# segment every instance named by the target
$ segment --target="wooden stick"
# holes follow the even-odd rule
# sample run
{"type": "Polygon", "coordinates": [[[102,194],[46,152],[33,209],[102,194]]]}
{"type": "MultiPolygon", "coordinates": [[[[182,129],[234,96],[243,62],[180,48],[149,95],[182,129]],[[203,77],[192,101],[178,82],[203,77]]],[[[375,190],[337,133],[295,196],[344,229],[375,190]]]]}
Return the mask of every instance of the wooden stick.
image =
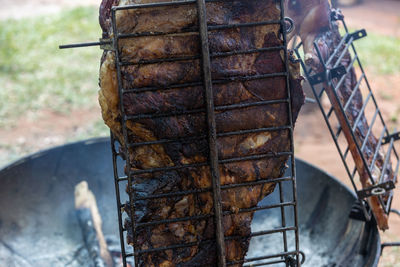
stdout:
{"type": "MultiPolygon", "coordinates": [[[[356,144],[357,140],[353,140],[351,127],[347,124],[345,116],[341,111],[340,107],[340,103],[337,97],[334,92],[334,88],[326,84],[325,84],[328,97],[333,107],[338,120],[348,144],[351,153],[355,163],[355,165],[360,176],[360,180],[363,188],[367,188],[373,185],[372,184],[369,179],[369,176],[365,167],[363,163],[362,156],[358,150],[356,144]]],[[[388,223],[388,218],[380,204],[377,196],[370,196],[367,200],[371,208],[375,215],[378,225],[381,230],[385,230],[389,228],[388,223]]]]}
{"type": "Polygon", "coordinates": [[[113,267],[113,261],[108,249],[101,227],[102,227],[102,222],[94,194],[89,190],[87,181],[84,181],[75,186],[75,208],[79,223],[80,224],[85,244],[90,256],[93,260],[95,267],[113,267]]]}

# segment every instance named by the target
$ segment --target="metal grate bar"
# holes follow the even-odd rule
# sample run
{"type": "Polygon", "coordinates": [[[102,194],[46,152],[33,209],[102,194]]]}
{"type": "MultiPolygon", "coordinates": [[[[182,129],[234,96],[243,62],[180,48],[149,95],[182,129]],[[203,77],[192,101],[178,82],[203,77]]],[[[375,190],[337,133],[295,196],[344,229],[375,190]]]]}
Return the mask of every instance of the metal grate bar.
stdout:
{"type": "Polygon", "coordinates": [[[368,141],[368,139],[372,131],[372,129],[374,125],[378,114],[378,110],[376,110],[373,117],[371,122],[369,128],[362,145],[361,150],[362,151],[364,151],[366,145],[368,141]]]}
{"type": "MultiPolygon", "coordinates": [[[[124,239],[124,232],[122,228],[123,223],[122,219],[121,202],[120,190],[119,185],[119,180],[117,160],[117,156],[114,138],[113,134],[110,130],[112,156],[113,168],[114,181],[116,196],[117,210],[119,230],[119,236],[121,241],[125,240],[124,239]]],[[[124,255],[126,254],[125,243],[126,242],[120,242],[121,250],[121,254],[124,255]]],[[[124,266],[126,266],[126,260],[123,256],[122,258],[124,266]]]]}
{"type": "Polygon", "coordinates": [[[134,4],[127,5],[123,6],[115,6],[114,5],[113,10],[128,10],[146,8],[157,7],[176,6],[187,5],[194,4],[198,1],[194,0],[186,0],[184,1],[164,2],[154,3],[134,4]]]}
{"type": "MultiPolygon", "coordinates": [[[[177,34],[186,33],[198,34],[199,29],[197,28],[189,28],[191,29],[180,30],[182,31],[170,32],[144,32],[136,33],[122,34],[118,34],[118,38],[123,39],[133,38],[146,37],[154,36],[169,35],[173,35],[177,34]]],[[[266,21],[250,23],[242,23],[232,24],[222,25],[208,26],[207,29],[208,31],[223,30],[235,28],[239,28],[252,27],[260,26],[273,25],[280,24],[280,23],[279,19],[278,21],[266,21]]]]}
{"type": "MultiPolygon", "coordinates": [[[[152,248],[143,250],[139,250],[135,251],[133,254],[129,254],[126,256],[137,256],[137,255],[150,253],[157,252],[174,249],[196,246],[197,246],[201,243],[211,243],[216,241],[212,239],[210,240],[204,240],[196,242],[185,243],[181,243],[167,246],[163,247],[152,248]]],[[[262,231],[256,232],[246,236],[232,236],[224,237],[224,240],[232,240],[248,238],[256,236],[261,236],[275,233],[279,233],[283,231],[294,231],[298,228],[294,227],[287,227],[285,228],[279,228],[267,231],[262,231]]],[[[271,255],[273,256],[265,256],[268,258],[275,257],[275,255],[271,255]]]]}
{"type": "Polygon", "coordinates": [[[158,86],[147,87],[135,88],[124,89],[123,93],[125,94],[136,93],[150,92],[154,91],[165,90],[181,88],[186,88],[193,87],[202,86],[202,82],[200,81],[196,82],[191,82],[187,83],[177,84],[158,86]]]}
{"type": "Polygon", "coordinates": [[[260,231],[254,232],[248,235],[244,236],[228,236],[224,238],[227,240],[246,239],[252,237],[268,235],[276,233],[291,231],[294,231],[298,228],[294,227],[279,227],[281,228],[271,229],[273,230],[260,231]]]}
{"type": "Polygon", "coordinates": [[[345,112],[349,106],[351,103],[351,102],[359,88],[363,79],[364,79],[365,75],[363,72],[362,74],[358,81],[356,85],[353,89],[352,93],[348,99],[344,107],[345,112]]]}
{"type": "Polygon", "coordinates": [[[248,27],[252,27],[270,25],[278,25],[282,22],[279,20],[274,20],[270,21],[255,22],[249,23],[240,23],[234,24],[222,25],[208,26],[208,30],[212,31],[215,30],[220,30],[236,28],[248,27]]]}
{"type": "MultiPolygon", "coordinates": [[[[334,68],[338,67],[344,57],[348,51],[354,39],[353,37],[350,37],[344,49],[343,49],[341,54],[334,65],[333,69],[334,68]]],[[[327,63],[326,65],[328,65],[327,63]]]]}
{"type": "MultiPolygon", "coordinates": [[[[294,153],[294,144],[293,127],[290,130],[290,149],[292,153],[291,157],[290,157],[292,181],[292,194],[293,202],[297,203],[297,192],[296,171],[296,167],[294,153]]],[[[295,240],[294,244],[295,248],[295,257],[297,266],[301,266],[300,258],[299,256],[300,252],[299,243],[298,215],[298,209],[296,203],[293,210],[294,220],[294,232],[295,240]]],[[[280,22],[283,41],[284,46],[287,47],[287,34],[285,16],[285,12],[284,1],[280,0],[280,14],[281,20],[280,22]]],[[[287,74],[286,77],[286,86],[288,98],[291,99],[291,95],[289,75],[289,61],[288,52],[286,48],[284,51],[284,55],[285,69],[287,74]]],[[[290,101],[288,107],[289,121],[289,125],[293,126],[292,106],[290,101]]],[[[283,235],[284,242],[288,243],[287,242],[286,235],[283,235]]]]}
{"type": "Polygon", "coordinates": [[[335,139],[337,140],[339,136],[342,131],[342,127],[340,125],[335,135],[335,139]]]}
{"type": "Polygon", "coordinates": [[[290,130],[292,127],[288,125],[283,125],[285,126],[279,126],[263,128],[253,129],[237,131],[232,132],[218,133],[218,137],[223,137],[235,135],[239,135],[253,133],[265,132],[274,131],[286,130],[290,130]]]}
{"type": "Polygon", "coordinates": [[[331,107],[326,115],[327,118],[329,119],[331,115],[332,115],[334,110],[333,107],[331,107]]]}
{"type": "MultiPolygon", "coordinates": [[[[368,139],[372,131],[372,129],[375,123],[377,116],[379,112],[379,111],[377,108],[374,114],[370,125],[368,129],[366,137],[365,136],[361,149],[362,153],[363,152],[368,141],[368,139]]],[[[349,150],[349,146],[347,146],[346,150],[343,156],[346,160],[349,150]]]]}
{"type": "Polygon", "coordinates": [[[156,145],[163,144],[176,143],[178,142],[183,143],[189,143],[197,141],[206,139],[208,137],[205,135],[201,135],[203,136],[198,136],[182,138],[174,139],[163,139],[152,141],[144,142],[140,142],[128,144],[128,147],[132,148],[133,147],[145,146],[150,145],[156,145]]]}
{"type": "Polygon", "coordinates": [[[381,147],[382,141],[386,131],[386,127],[385,125],[381,133],[378,143],[378,145],[375,150],[374,154],[373,159],[369,167],[369,168],[372,172],[373,166],[374,166],[381,147]]]}
{"type": "Polygon", "coordinates": [[[123,34],[119,34],[117,35],[119,39],[126,39],[144,37],[152,37],[168,35],[173,35],[185,33],[188,34],[186,33],[198,34],[198,29],[194,28],[191,28],[187,29],[183,29],[179,31],[173,32],[167,32],[169,33],[161,32],[149,32],[135,33],[123,34]]]}
{"type": "Polygon", "coordinates": [[[293,180],[293,178],[291,177],[281,177],[283,178],[266,179],[258,180],[253,182],[249,182],[234,184],[230,184],[221,186],[221,189],[225,190],[239,187],[243,187],[250,186],[261,185],[271,183],[280,183],[280,182],[293,180]]]}
{"type": "Polygon", "coordinates": [[[202,56],[203,78],[205,91],[208,127],[209,155],[213,192],[214,219],[214,223],[216,230],[216,236],[218,260],[218,266],[222,267],[226,266],[225,246],[224,237],[224,230],[222,224],[222,203],[220,179],[218,164],[218,156],[217,141],[216,126],[214,108],[214,102],[212,84],[210,55],[208,43],[207,20],[205,0],[197,0],[197,7],[199,20],[200,30],[202,56]]]}
{"type": "Polygon", "coordinates": [[[169,224],[179,222],[183,222],[193,220],[193,221],[200,220],[212,217],[215,215],[213,214],[207,214],[203,215],[199,215],[187,217],[178,218],[174,219],[158,220],[153,221],[144,223],[139,223],[137,224],[137,228],[143,228],[151,226],[154,226],[162,224],[169,224]]]}
{"type": "Polygon", "coordinates": [[[319,99],[321,99],[321,98],[323,94],[326,90],[326,89],[327,88],[323,87],[318,95],[315,96],[319,99]]]}
{"type": "MultiPolygon", "coordinates": [[[[282,207],[293,206],[297,204],[294,202],[284,202],[282,203],[271,205],[258,206],[253,208],[244,209],[240,209],[239,213],[243,213],[256,211],[263,210],[272,209],[282,207]]],[[[229,214],[235,213],[231,211],[230,211],[226,213],[229,214]]]]}
{"type": "MultiPolygon", "coordinates": [[[[281,258],[293,255],[297,255],[298,252],[296,251],[292,251],[288,252],[282,253],[266,256],[261,257],[257,257],[249,258],[244,260],[238,261],[232,261],[227,264],[228,265],[242,264],[245,263],[257,261],[269,259],[276,258],[280,257],[281,258]]],[[[249,265],[252,266],[254,265],[249,265]]]]}
{"type": "MultiPolygon", "coordinates": [[[[194,194],[199,194],[209,192],[213,189],[209,188],[205,188],[203,189],[191,190],[174,192],[161,194],[155,194],[150,196],[142,197],[137,197],[136,199],[137,201],[142,200],[147,200],[161,198],[169,198],[194,194]]],[[[258,181],[235,184],[221,185],[221,189],[224,190],[240,187],[241,187],[266,184],[270,183],[274,183],[286,181],[290,181],[294,178],[290,177],[281,177],[283,178],[268,179],[258,180],[258,181]]]]}
{"type": "MultiPolygon", "coordinates": [[[[263,74],[247,76],[232,76],[224,78],[218,79],[213,80],[212,83],[215,84],[224,84],[232,82],[243,82],[253,80],[257,80],[269,78],[281,77],[285,77],[289,74],[285,72],[280,72],[282,73],[277,73],[263,74]]],[[[180,84],[176,84],[164,86],[145,87],[139,88],[133,88],[124,90],[124,93],[139,93],[149,91],[154,91],[170,89],[179,88],[199,86],[201,86],[203,83],[199,81],[195,81],[197,82],[184,83],[180,84]]]]}
{"type": "Polygon", "coordinates": [[[202,243],[202,244],[207,243],[211,243],[216,241],[214,240],[205,240],[201,241],[188,243],[182,243],[168,246],[162,247],[153,248],[142,250],[135,251],[133,254],[126,256],[137,256],[141,254],[146,254],[151,253],[164,251],[168,250],[172,250],[182,248],[197,246],[202,243]]]}
{"type": "MultiPolygon", "coordinates": [[[[172,219],[158,220],[153,221],[144,223],[138,223],[136,224],[137,228],[141,228],[163,224],[169,224],[179,222],[200,220],[212,217],[215,216],[212,214],[205,214],[201,215],[197,215],[179,218],[172,219]]],[[[236,212],[232,211],[224,211],[223,214],[224,216],[228,215],[244,213],[253,212],[263,210],[279,208],[296,205],[295,204],[294,202],[283,202],[281,203],[272,205],[268,205],[258,206],[253,208],[241,209],[240,210],[236,212]]]]}
{"type": "Polygon", "coordinates": [[[385,157],[384,164],[382,168],[381,174],[379,179],[379,183],[381,183],[383,182],[384,174],[385,176],[385,171],[389,162],[390,156],[393,148],[394,140],[393,138],[392,138],[387,152],[385,157]]]}
{"type": "Polygon", "coordinates": [[[149,200],[161,198],[169,198],[183,196],[195,194],[198,194],[210,192],[213,189],[209,188],[203,188],[205,189],[190,190],[174,192],[161,194],[156,194],[144,197],[138,197],[137,200],[149,200]]]}
{"type": "MultiPolygon", "coordinates": [[[[144,142],[140,142],[127,144],[129,148],[134,147],[150,145],[165,144],[179,142],[184,143],[188,143],[205,139],[208,137],[205,135],[200,135],[202,136],[185,137],[174,139],[164,139],[152,141],[144,142]]],[[[247,134],[264,132],[268,132],[286,130],[290,129],[290,126],[277,126],[279,127],[275,127],[261,128],[253,129],[237,131],[222,133],[217,133],[217,137],[225,137],[230,136],[247,134]]]]}
{"type": "MultiPolygon", "coordinates": [[[[281,225],[284,229],[285,226],[286,228],[285,206],[281,206],[280,210],[281,214],[281,225]]],[[[286,231],[284,231],[282,232],[283,238],[284,251],[287,252],[288,250],[287,238],[287,234],[286,231]]],[[[278,183],[279,189],[279,195],[280,201],[281,203],[285,202],[282,187],[282,183],[280,182],[278,183]]]]}
{"type": "MultiPolygon", "coordinates": [[[[133,185],[132,177],[130,173],[128,173],[128,190],[130,209],[130,214],[135,214],[134,206],[135,200],[135,196],[132,185],[133,185]]],[[[116,64],[118,87],[118,91],[119,97],[121,100],[123,95],[122,92],[122,78],[120,66],[119,61],[120,63],[120,58],[118,49],[115,50],[116,58],[116,64]]],[[[112,14],[112,19],[113,23],[112,24],[114,35],[113,43],[117,48],[119,45],[118,30],[116,24],[116,14],[115,9],[112,9],[111,16],[112,14]]],[[[128,139],[128,134],[126,125],[122,119],[121,125],[122,125],[123,136],[126,143],[128,139]]],[[[135,220],[132,220],[131,225],[131,231],[135,240],[137,240],[135,220]]],[[[124,106],[122,101],[119,101],[119,107],[121,114],[125,114],[124,106]]],[[[129,171],[131,167],[129,159],[126,162],[126,167],[129,171]]],[[[124,151],[125,155],[128,155],[128,150],[125,146],[124,151]]],[[[119,223],[120,232],[122,232],[123,225],[119,223]]],[[[123,257],[123,263],[126,267],[126,259],[127,258],[123,257]]],[[[136,241],[133,246],[133,250],[136,251],[136,241]]],[[[139,262],[135,261],[135,267],[138,267],[138,263],[139,262]]],[[[121,240],[121,244],[125,242],[124,240],[121,240]]]]}
{"type": "MultiPolygon", "coordinates": [[[[136,115],[131,115],[125,116],[125,120],[132,120],[149,119],[166,117],[186,115],[191,114],[203,113],[206,111],[203,109],[196,109],[192,110],[182,111],[176,112],[176,111],[165,113],[144,114],[136,115]]],[[[244,108],[260,106],[265,105],[271,105],[284,103],[288,103],[289,99],[279,99],[277,100],[259,101],[257,102],[245,103],[229,105],[220,106],[216,106],[214,110],[217,111],[225,111],[235,109],[240,109],[244,108]]]]}
{"type": "Polygon", "coordinates": [[[350,147],[348,145],[343,156],[344,158],[345,159],[346,159],[349,151],[350,151],[350,147]]]}
{"type": "Polygon", "coordinates": [[[201,113],[203,112],[204,114],[205,110],[203,109],[193,109],[195,110],[180,111],[176,111],[165,113],[144,114],[136,115],[128,115],[124,116],[124,119],[127,120],[135,120],[150,119],[168,117],[178,116],[187,115],[201,113]]]}
{"type": "Polygon", "coordinates": [[[395,172],[394,177],[394,179],[393,180],[395,184],[397,181],[398,176],[399,172],[400,162],[398,159],[395,170],[394,174],[395,172]]]}
{"type": "MultiPolygon", "coordinates": [[[[339,51],[343,48],[341,47],[345,44],[347,37],[348,39],[349,34],[348,33],[344,34],[344,35],[339,43],[332,54],[331,55],[325,64],[326,65],[330,65],[331,62],[339,51]]],[[[297,48],[298,49],[301,47],[297,48]]]]}
{"type": "Polygon", "coordinates": [[[270,152],[262,154],[255,155],[249,156],[240,157],[228,159],[220,160],[220,163],[224,164],[229,163],[244,161],[257,160],[267,158],[275,158],[283,156],[292,156],[294,152],[290,151],[285,151],[283,152],[270,152]]]}
{"type": "Polygon", "coordinates": [[[249,103],[237,104],[222,106],[216,106],[215,109],[217,111],[224,111],[228,110],[245,108],[257,106],[268,105],[281,104],[285,103],[289,103],[290,100],[288,99],[279,99],[277,100],[273,100],[261,101],[249,103]]]}
{"type": "MultiPolygon", "coordinates": [[[[221,164],[231,163],[236,162],[245,161],[256,160],[266,158],[285,156],[289,156],[293,154],[294,153],[290,151],[284,152],[272,152],[261,154],[254,155],[250,156],[231,158],[217,161],[221,164]]],[[[155,168],[145,169],[132,171],[128,172],[132,175],[136,175],[152,173],[167,171],[179,170],[189,168],[206,166],[209,164],[206,162],[199,162],[201,163],[185,164],[177,166],[165,167],[155,168]]]]}
{"type": "Polygon", "coordinates": [[[161,63],[168,62],[174,62],[185,61],[196,60],[201,58],[201,55],[196,55],[194,56],[190,56],[171,58],[167,58],[148,60],[140,60],[136,62],[121,62],[120,65],[122,66],[126,66],[145,65],[161,63]]]}
{"type": "Polygon", "coordinates": [[[369,92],[368,96],[367,96],[361,109],[362,110],[360,110],[355,122],[354,123],[353,128],[352,126],[352,131],[354,132],[358,126],[359,122],[360,122],[361,118],[364,114],[364,113],[366,106],[367,106],[372,94],[372,92],[369,92]]]}
{"type": "Polygon", "coordinates": [[[244,267],[250,267],[263,266],[277,264],[282,263],[286,263],[286,260],[275,260],[277,261],[273,261],[260,263],[248,265],[244,265],[244,267]]]}
{"type": "Polygon", "coordinates": [[[356,60],[357,60],[357,56],[356,58],[355,56],[349,65],[346,69],[346,74],[342,76],[342,77],[335,87],[334,88],[333,90],[336,92],[342,85],[346,77],[350,72],[350,71],[353,67],[356,60]]]}
{"type": "Polygon", "coordinates": [[[206,162],[201,162],[203,163],[184,164],[184,165],[168,167],[153,168],[141,170],[132,171],[128,172],[132,175],[137,175],[154,173],[158,172],[169,171],[179,170],[187,168],[199,167],[208,166],[208,163],[206,162]]]}
{"type": "MultiPolygon", "coordinates": [[[[194,4],[198,1],[194,0],[187,0],[183,1],[163,2],[154,3],[134,4],[127,5],[123,6],[114,6],[113,9],[118,10],[123,10],[138,9],[143,8],[160,7],[173,6],[177,6],[194,4]]],[[[205,3],[213,3],[227,2],[232,2],[235,0],[205,0],[205,3]]]]}
{"type": "Polygon", "coordinates": [[[244,50],[235,51],[225,52],[215,52],[210,54],[211,58],[222,57],[230,56],[234,55],[247,54],[251,54],[256,53],[274,51],[279,50],[283,50],[286,48],[283,46],[273,46],[275,47],[270,47],[254,49],[244,50]]]}
{"type": "MultiPolygon", "coordinates": [[[[285,48],[282,46],[276,46],[272,47],[269,47],[254,49],[225,52],[210,53],[210,57],[213,58],[224,57],[236,55],[259,53],[279,50],[283,50],[285,48]]],[[[195,56],[190,56],[171,58],[166,58],[150,60],[140,60],[137,62],[120,62],[121,66],[142,65],[153,64],[167,62],[173,62],[190,60],[199,59],[201,58],[201,55],[193,55],[195,56]]]]}

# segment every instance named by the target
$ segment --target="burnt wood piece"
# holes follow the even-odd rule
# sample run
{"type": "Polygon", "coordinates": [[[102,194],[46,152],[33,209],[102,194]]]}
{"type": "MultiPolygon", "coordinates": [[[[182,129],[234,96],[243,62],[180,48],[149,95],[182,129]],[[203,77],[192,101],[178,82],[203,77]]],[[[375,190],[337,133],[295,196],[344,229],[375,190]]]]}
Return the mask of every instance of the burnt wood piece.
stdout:
{"type": "Polygon", "coordinates": [[[113,261],[108,249],[101,227],[102,227],[102,223],[94,194],[89,190],[87,182],[83,181],[75,187],[75,206],[77,218],[82,231],[83,240],[95,267],[113,267],[113,261]]]}
{"type": "MultiPolygon", "coordinates": [[[[191,29],[198,32],[198,22],[196,6],[187,5],[172,8],[168,7],[118,11],[116,15],[118,32],[124,34],[147,32],[175,32],[169,35],[120,39],[118,47],[121,61],[131,63],[120,67],[123,90],[151,87],[155,90],[125,93],[122,102],[126,115],[131,119],[127,121],[129,143],[171,139],[177,141],[129,148],[130,171],[139,171],[154,168],[179,166],[185,164],[207,163],[208,149],[204,89],[196,83],[201,81],[201,62],[197,57],[201,54],[199,34],[183,32],[191,29]],[[192,59],[170,62],[143,64],[144,61],[176,57],[193,57],[192,59]],[[196,141],[186,142],[176,139],[195,136],[205,137],[196,141]],[[195,83],[179,88],[171,88],[172,84],[195,83]],[[179,112],[183,115],[164,115],[169,112],[179,112]],[[204,110],[199,113],[190,113],[197,109],[204,110]],[[151,114],[158,114],[157,118],[149,118],[151,114]]],[[[222,186],[278,178],[282,176],[286,168],[288,153],[278,153],[291,151],[290,126],[288,104],[292,104],[292,114],[294,121],[304,101],[299,65],[291,56],[290,69],[291,103],[285,102],[288,97],[283,50],[273,49],[268,51],[211,58],[211,75],[214,82],[232,77],[245,77],[282,73],[273,77],[254,79],[237,79],[213,84],[216,123],[218,156],[220,160],[264,154],[269,155],[259,159],[224,163],[219,165],[220,181],[222,186]],[[254,133],[220,136],[224,133],[235,131],[282,127],[276,130],[264,130],[254,133]],[[248,106],[263,101],[276,101],[272,104],[248,106]],[[232,110],[221,106],[241,105],[232,110]]],[[[210,167],[202,166],[169,171],[146,173],[134,176],[135,214],[131,214],[131,208],[127,202],[124,209],[130,217],[125,222],[128,242],[138,250],[152,249],[186,243],[196,243],[190,247],[139,254],[136,258],[140,266],[216,266],[216,248],[213,242],[206,242],[215,238],[213,219],[213,200],[211,192],[168,198],[146,199],[152,195],[191,190],[203,190],[211,188],[210,167]],[[149,227],[137,227],[135,239],[131,230],[131,219],[135,219],[136,225],[160,220],[180,218],[200,215],[210,215],[201,219],[153,225],[149,227]]],[[[238,213],[240,210],[255,207],[257,203],[274,190],[274,182],[222,190],[223,227],[225,236],[231,238],[225,241],[227,261],[243,261],[249,245],[253,212],[238,213]]],[[[209,46],[211,55],[222,52],[281,47],[280,24],[209,31],[209,46]]],[[[274,1],[266,0],[207,3],[207,25],[218,25],[279,20],[280,12],[274,1]]],[[[115,52],[106,50],[101,59],[99,100],[104,120],[121,144],[125,146],[121,126],[115,52]]],[[[100,10],[100,21],[104,37],[112,36],[110,10],[112,5],[125,5],[136,1],[117,1],[103,0],[100,10]]],[[[157,1],[139,1],[144,3],[157,1]]]]}

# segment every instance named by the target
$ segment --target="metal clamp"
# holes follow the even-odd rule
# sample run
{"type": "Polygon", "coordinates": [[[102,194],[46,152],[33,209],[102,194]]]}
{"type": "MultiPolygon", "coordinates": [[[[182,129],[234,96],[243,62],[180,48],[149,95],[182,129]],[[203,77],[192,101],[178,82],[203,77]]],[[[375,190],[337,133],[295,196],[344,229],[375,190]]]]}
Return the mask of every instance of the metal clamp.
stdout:
{"type": "Polygon", "coordinates": [[[350,39],[354,39],[352,40],[355,41],[359,39],[363,38],[367,36],[366,30],[364,29],[360,30],[359,30],[348,35],[346,39],[346,43],[348,43],[350,39]]]}
{"type": "Polygon", "coordinates": [[[389,181],[361,190],[357,191],[357,196],[358,194],[359,198],[365,198],[373,196],[377,196],[382,195],[391,190],[395,188],[395,185],[393,181],[389,181]]]}
{"type": "Polygon", "coordinates": [[[393,138],[395,142],[396,141],[400,139],[400,132],[395,132],[397,133],[394,133],[390,135],[383,138],[382,145],[384,145],[390,142],[391,142],[392,137],[393,138]]]}
{"type": "Polygon", "coordinates": [[[310,77],[309,78],[309,83],[312,85],[316,85],[320,83],[326,82],[329,78],[329,80],[337,78],[338,79],[339,79],[344,75],[347,73],[346,68],[342,65],[339,66],[330,70],[329,71],[328,76],[326,72],[321,72],[310,77]]]}

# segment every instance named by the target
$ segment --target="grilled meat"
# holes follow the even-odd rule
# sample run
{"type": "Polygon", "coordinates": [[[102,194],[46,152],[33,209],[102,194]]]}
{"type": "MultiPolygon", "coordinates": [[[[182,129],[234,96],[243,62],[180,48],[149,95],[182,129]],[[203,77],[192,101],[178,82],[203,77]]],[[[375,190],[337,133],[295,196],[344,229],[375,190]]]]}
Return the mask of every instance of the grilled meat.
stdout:
{"type": "MultiPolygon", "coordinates": [[[[121,67],[122,88],[126,89],[155,87],[155,90],[124,93],[123,104],[126,115],[133,116],[140,114],[159,114],[171,112],[185,112],[205,108],[203,86],[192,84],[201,81],[201,63],[198,59],[142,64],[143,60],[150,60],[188,56],[195,56],[201,53],[199,35],[188,31],[197,31],[197,13],[195,4],[171,8],[165,7],[118,11],[116,17],[116,22],[119,33],[127,34],[147,32],[174,33],[167,35],[121,39],[118,46],[121,60],[137,64],[121,67]],[[179,88],[169,88],[174,84],[186,84],[179,88]]],[[[216,266],[215,242],[207,242],[214,239],[215,232],[213,224],[213,200],[210,192],[168,198],[142,199],[151,195],[190,190],[200,190],[212,187],[209,166],[200,166],[176,170],[147,173],[135,176],[133,188],[138,199],[135,204],[135,214],[130,214],[129,204],[124,207],[129,216],[125,223],[128,230],[127,242],[142,250],[195,242],[194,246],[140,254],[137,258],[140,266],[216,266]],[[192,216],[211,215],[204,218],[138,228],[135,235],[129,230],[133,219],[138,223],[192,216]]],[[[284,99],[288,97],[286,76],[266,78],[231,80],[214,84],[214,103],[217,108],[215,116],[218,134],[261,128],[257,133],[240,133],[218,137],[218,152],[220,160],[259,155],[270,155],[246,160],[226,162],[219,165],[221,185],[237,184],[279,178],[285,172],[288,155],[276,153],[291,151],[290,132],[288,128],[270,131],[262,128],[290,126],[288,103],[282,102],[264,105],[245,106],[260,101],[284,99]],[[233,109],[222,106],[242,105],[233,109]]],[[[199,113],[153,117],[138,117],[127,121],[129,143],[199,136],[205,137],[195,141],[178,141],[129,148],[131,170],[125,171],[142,170],[207,162],[208,153],[206,116],[203,111],[199,113]]],[[[251,208],[274,190],[274,183],[257,184],[222,190],[222,208],[225,214],[222,222],[225,236],[230,238],[225,241],[227,261],[243,261],[249,245],[253,212],[239,212],[243,209],[251,208]]],[[[212,80],[221,81],[230,77],[243,77],[286,72],[282,51],[272,50],[263,52],[240,54],[212,58],[211,63],[212,80]]],[[[280,25],[245,27],[209,31],[209,45],[211,53],[238,51],[281,46],[280,25]]],[[[213,3],[207,3],[207,21],[209,25],[222,25],[280,19],[280,11],[273,0],[256,0],[213,3]]],[[[104,120],[121,143],[125,146],[121,126],[115,52],[105,51],[101,61],[99,99],[104,120]]],[[[292,114],[294,121],[304,101],[299,66],[291,57],[290,69],[291,75],[292,114]]],[[[131,3],[161,2],[152,0],[134,1],[103,0],[100,10],[100,21],[104,37],[112,37],[110,9],[113,5],[125,5],[131,3]]]]}
{"type": "Polygon", "coordinates": [[[329,30],[331,26],[330,13],[330,6],[328,0],[298,0],[294,1],[288,0],[286,3],[286,7],[285,11],[287,16],[294,20],[294,30],[288,36],[288,41],[295,35],[299,35],[303,43],[304,57],[305,62],[309,65],[318,66],[319,62],[314,50],[314,41],[321,32],[329,30]]]}
{"type": "MultiPolygon", "coordinates": [[[[313,44],[315,41],[325,62],[329,59],[334,52],[334,50],[339,44],[342,37],[336,22],[330,19],[334,17],[342,16],[341,12],[336,10],[331,10],[327,0],[306,0],[302,1],[295,1],[296,5],[291,4],[291,0],[287,4],[287,15],[293,18],[297,31],[294,33],[299,35],[304,45],[305,62],[317,73],[323,71],[323,65],[318,61],[318,56],[313,44]]],[[[353,66],[352,66],[344,81],[337,90],[341,105],[344,106],[350,101],[345,112],[352,128],[357,123],[355,130],[355,136],[361,148],[368,133],[369,125],[362,109],[363,105],[363,98],[360,88],[356,87],[358,79],[353,66]],[[351,97],[353,90],[357,90],[352,98],[351,97]],[[363,112],[358,122],[357,122],[360,112],[363,112]]],[[[390,163],[385,170],[383,170],[384,158],[384,152],[381,147],[371,172],[376,183],[379,179],[382,172],[384,172],[383,181],[394,180],[394,174],[390,163]]],[[[386,214],[377,197],[370,197],[368,201],[377,221],[379,227],[382,231],[388,229],[388,219],[386,214]]],[[[361,157],[357,156],[358,153],[355,147],[350,146],[350,151],[353,155],[363,188],[368,188],[372,186],[367,170],[364,167],[361,157]]],[[[372,164],[375,152],[378,146],[378,139],[371,133],[362,152],[369,166],[372,164]]],[[[343,126],[344,121],[340,120],[340,112],[338,112],[338,105],[330,91],[332,88],[327,87],[328,96],[338,116],[340,122],[343,126]]],[[[353,59],[348,51],[346,52],[340,62],[347,70],[353,59]]],[[[331,62],[336,63],[341,53],[339,51],[331,62]]],[[[348,135],[344,133],[349,143],[353,143],[348,135]]],[[[387,195],[383,198],[387,201],[387,195]]],[[[327,68],[334,68],[332,65],[327,68]]],[[[344,49],[345,45],[340,48],[344,49]]]]}

